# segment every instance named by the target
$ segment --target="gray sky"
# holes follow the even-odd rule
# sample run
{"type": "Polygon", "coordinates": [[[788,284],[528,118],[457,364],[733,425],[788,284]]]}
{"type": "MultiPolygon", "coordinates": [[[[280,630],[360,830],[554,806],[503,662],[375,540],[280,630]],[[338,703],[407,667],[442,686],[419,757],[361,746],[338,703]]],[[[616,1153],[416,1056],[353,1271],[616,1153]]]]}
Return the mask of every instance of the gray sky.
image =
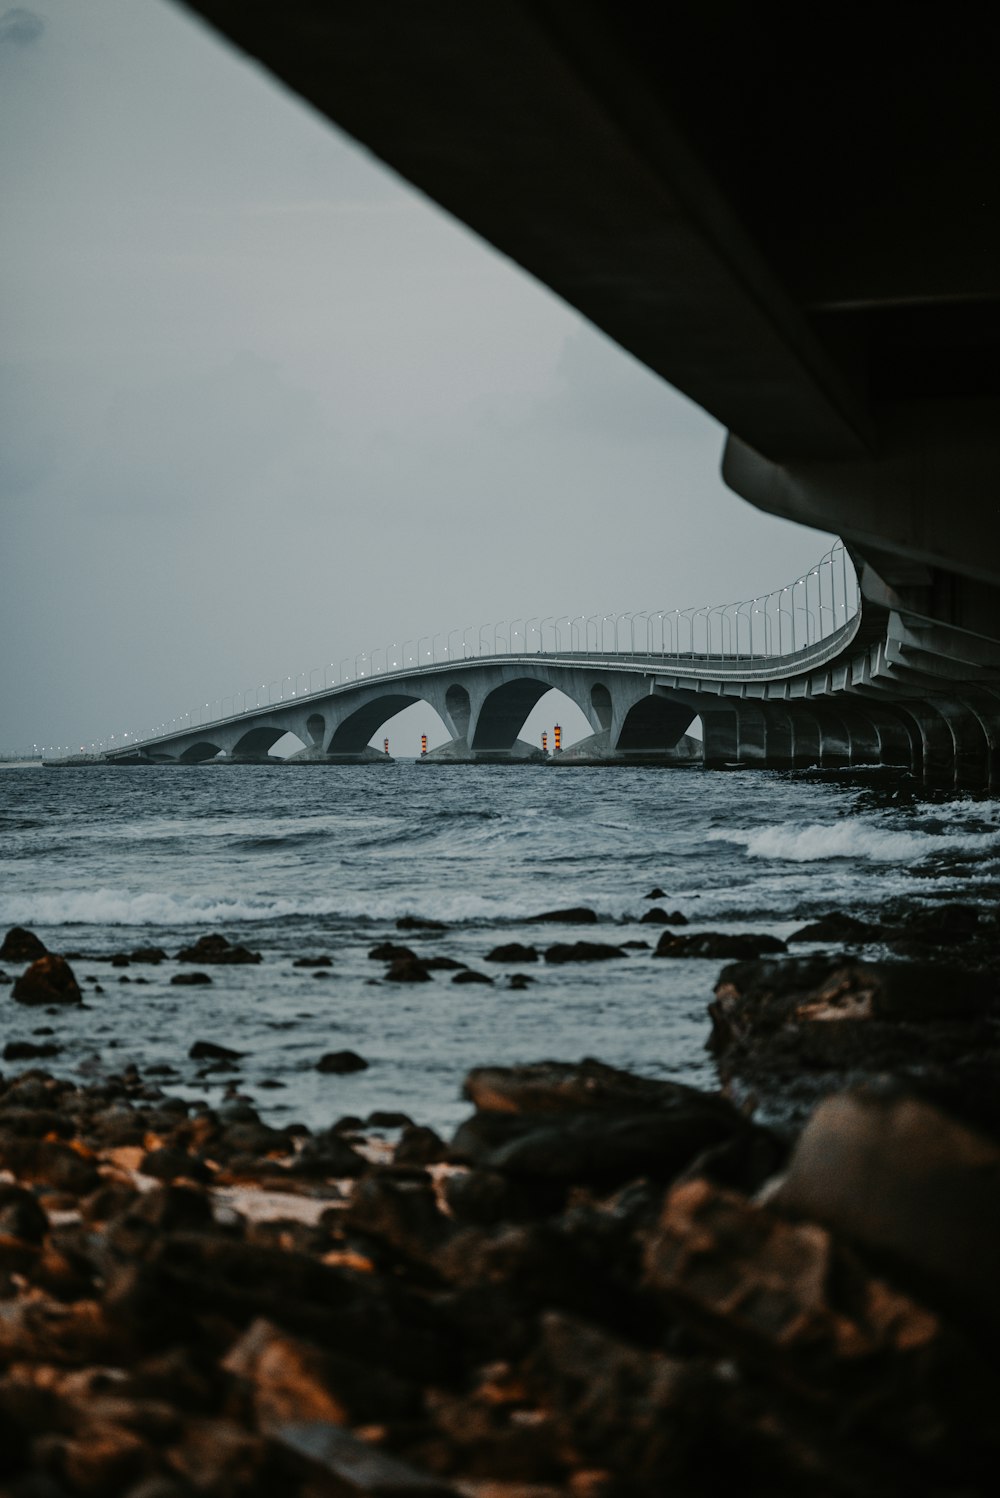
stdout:
{"type": "MultiPolygon", "coordinates": [[[[826,537],[761,514],[725,490],[718,473],[723,431],[539,286],[166,0],[39,0],[12,8],[0,0],[0,512],[2,519],[0,750],[81,742],[149,727],[204,702],[417,634],[517,616],[678,607],[750,596],[791,580],[826,551],[826,537]]],[[[392,747],[412,753],[420,727],[438,721],[415,709],[392,747]]]]}

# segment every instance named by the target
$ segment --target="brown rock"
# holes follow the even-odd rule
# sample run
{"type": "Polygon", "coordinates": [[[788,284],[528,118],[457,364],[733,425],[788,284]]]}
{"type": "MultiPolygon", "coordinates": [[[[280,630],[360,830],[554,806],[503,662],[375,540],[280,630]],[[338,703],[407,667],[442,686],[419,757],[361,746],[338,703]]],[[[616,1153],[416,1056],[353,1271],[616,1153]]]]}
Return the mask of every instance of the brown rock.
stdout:
{"type": "Polygon", "coordinates": [[[264,1433],[272,1433],[283,1425],[317,1421],[346,1425],[350,1419],[348,1409],[324,1381],[324,1358],[320,1350],[282,1331],[267,1320],[261,1318],[255,1321],[222,1362],[224,1370],[252,1385],[254,1407],[258,1425],[264,1433]]]}
{"type": "Polygon", "coordinates": [[[1000,1324],[1000,1148],[925,1102],[906,1096],[884,1096],[872,1090],[838,1095],[821,1103],[798,1141],[782,1183],[771,1199],[774,1207],[793,1216],[815,1218],[861,1246],[885,1255],[945,1305],[962,1309],[973,1323],[988,1319],[994,1336],[1000,1324]]]}
{"type": "Polygon", "coordinates": [[[882,933],[882,927],[839,912],[831,912],[800,928],[787,938],[789,943],[813,941],[855,943],[864,943],[878,940],[882,933]]]}
{"type": "Polygon", "coordinates": [[[26,1005],[37,1006],[55,1004],[74,1004],[82,1002],[82,995],[72,970],[67,962],[60,956],[47,954],[34,961],[22,976],[15,981],[11,996],[18,1002],[26,1005]]]}
{"type": "Polygon", "coordinates": [[[535,1114],[574,1112],[582,1110],[617,1111],[647,1111],[684,1105],[695,1101],[708,1102],[730,1117],[732,1109],[716,1095],[703,1093],[679,1083],[643,1077],[589,1058],[577,1063],[545,1061],[508,1067],[492,1066],[474,1068],[463,1081],[463,1095],[481,1111],[535,1114]]]}
{"type": "Polygon", "coordinates": [[[331,1485],[330,1491],[360,1498],[423,1498],[458,1498],[457,1491],[441,1481],[380,1450],[333,1425],[314,1424],[286,1427],[274,1437],[276,1442],[331,1485]]]}

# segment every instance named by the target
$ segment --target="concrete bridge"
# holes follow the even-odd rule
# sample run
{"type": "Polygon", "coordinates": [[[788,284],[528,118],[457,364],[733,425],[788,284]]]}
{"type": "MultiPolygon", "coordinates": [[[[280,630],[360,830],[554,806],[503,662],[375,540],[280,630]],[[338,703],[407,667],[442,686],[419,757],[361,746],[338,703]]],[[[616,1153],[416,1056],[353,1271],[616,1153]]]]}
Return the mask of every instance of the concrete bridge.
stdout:
{"type": "Polygon", "coordinates": [[[900,766],[929,782],[988,787],[1000,781],[1000,647],[906,615],[878,600],[878,579],[863,571],[858,587],[838,545],[804,578],[759,599],[696,609],[574,619],[522,620],[463,641],[452,655],[456,631],[377,652],[347,681],[201,721],[188,720],[137,742],[109,746],[102,757],[108,763],[267,762],[272,747],[288,733],[306,746],[299,758],[334,764],[386,761],[389,757],[371,746],[391,718],[414,703],[425,702],[438,712],[450,741],[431,752],[430,761],[507,763],[545,756],[518,737],[529,714],[543,695],[555,687],[578,705],[593,733],[553,757],[553,763],[691,763],[696,756],[708,767],[900,766]],[[697,755],[687,733],[696,717],[702,722],[703,748],[697,755]]]}

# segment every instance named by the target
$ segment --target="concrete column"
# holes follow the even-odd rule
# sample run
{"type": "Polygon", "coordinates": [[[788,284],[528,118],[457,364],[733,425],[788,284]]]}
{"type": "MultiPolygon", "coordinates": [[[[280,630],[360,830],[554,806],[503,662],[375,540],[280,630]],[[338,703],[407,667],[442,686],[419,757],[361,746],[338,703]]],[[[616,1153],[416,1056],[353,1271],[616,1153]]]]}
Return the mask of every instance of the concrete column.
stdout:
{"type": "Polygon", "coordinates": [[[736,712],[734,707],[713,707],[700,710],[703,727],[704,763],[706,767],[720,767],[728,763],[736,763],[739,758],[739,745],[736,712]]]}

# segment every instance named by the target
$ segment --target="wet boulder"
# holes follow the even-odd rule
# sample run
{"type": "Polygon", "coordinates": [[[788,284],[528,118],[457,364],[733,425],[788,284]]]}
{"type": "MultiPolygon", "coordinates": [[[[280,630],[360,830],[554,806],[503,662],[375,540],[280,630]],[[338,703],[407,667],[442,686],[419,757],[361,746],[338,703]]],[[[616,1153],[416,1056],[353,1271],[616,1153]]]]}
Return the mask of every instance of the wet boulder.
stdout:
{"type": "Polygon", "coordinates": [[[82,1002],[82,995],[71,967],[61,956],[46,954],[35,960],[14,984],[12,994],[15,1001],[25,1005],[33,1006],[78,1004],[82,1002]]]}
{"type": "Polygon", "coordinates": [[[204,964],[256,964],[262,961],[261,953],[249,951],[245,946],[231,944],[225,936],[216,933],[202,936],[194,944],[179,951],[177,955],[177,961],[204,964]]]}
{"type": "Polygon", "coordinates": [[[305,956],[297,958],[293,961],[293,967],[298,968],[303,968],[326,969],[332,967],[332,959],[327,953],[314,956],[305,956]]]}
{"type": "Polygon", "coordinates": [[[414,930],[445,931],[447,927],[445,923],[437,920],[409,915],[396,920],[396,928],[403,931],[414,930]]]}
{"type": "Polygon", "coordinates": [[[46,955],[47,949],[39,937],[28,929],[15,926],[8,930],[0,947],[0,959],[12,962],[33,962],[46,955]]]}
{"type": "Polygon", "coordinates": [[[544,955],[545,962],[552,964],[563,964],[577,962],[604,961],[627,956],[621,946],[595,942],[578,941],[574,943],[556,943],[546,949],[544,955]]]}
{"type": "Polygon", "coordinates": [[[491,977],[471,969],[464,969],[455,973],[451,981],[455,984],[469,984],[492,985],[495,980],[491,977]]]}
{"type": "Polygon", "coordinates": [[[729,960],[746,960],[787,951],[786,943],[780,939],[766,934],[705,932],[684,936],[663,932],[653,955],[658,958],[705,958],[729,960]]]}
{"type": "Polygon", "coordinates": [[[368,1069],[369,1063],[357,1053],[351,1050],[342,1050],[335,1052],[325,1053],[316,1064],[316,1070],[321,1073],[343,1075],[368,1069]]]}
{"type": "Polygon", "coordinates": [[[398,983],[415,983],[432,981],[426,966],[419,958],[412,956],[397,958],[390,963],[385,975],[387,981],[398,983]]]}
{"type": "Polygon", "coordinates": [[[640,923],[664,925],[683,926],[688,924],[688,919],[679,911],[668,912],[658,906],[653,906],[640,917],[640,923]]]}
{"type": "Polygon", "coordinates": [[[62,1046],[54,1042],[11,1041],[6,1044],[2,1053],[4,1061],[13,1061],[35,1059],[49,1059],[61,1053],[62,1046]]]}
{"type": "Polygon", "coordinates": [[[207,1040],[198,1040],[193,1043],[188,1052],[189,1058],[193,1060],[217,1060],[234,1061],[240,1059],[245,1053],[207,1040]]]}
{"type": "Polygon", "coordinates": [[[487,955],[485,960],[498,963],[533,963],[538,961],[538,951],[535,947],[516,942],[511,942],[496,946],[487,955]]]}
{"type": "Polygon", "coordinates": [[[831,912],[818,918],[795,931],[788,938],[789,943],[806,942],[867,943],[879,940],[883,934],[883,927],[840,912],[831,912]]]}
{"type": "Polygon", "coordinates": [[[171,986],[207,986],[212,984],[212,978],[206,973],[196,970],[179,972],[171,976],[170,981],[171,986]]]}
{"type": "Polygon", "coordinates": [[[728,1085],[751,1089],[774,1119],[781,1114],[793,1123],[800,1121],[821,1097],[867,1078],[888,1075],[904,1079],[913,1090],[1000,1137],[1000,1101],[995,1084],[1000,1073],[1000,1051],[992,1020],[998,1004],[996,981],[991,975],[932,963],[896,961],[864,962],[818,956],[782,961],[739,962],[722,969],[709,1011],[713,1023],[709,1043],[728,1085]]]}
{"type": "Polygon", "coordinates": [[[708,1101],[727,1116],[732,1112],[731,1106],[716,1094],[708,1094],[676,1082],[644,1077],[590,1058],[574,1063],[549,1060],[512,1066],[488,1066],[473,1068],[466,1076],[461,1092],[483,1114],[536,1114],[586,1111],[611,1112],[638,1112],[684,1106],[695,1101],[708,1101]]]}
{"type": "Polygon", "coordinates": [[[407,959],[416,959],[416,953],[409,947],[386,941],[375,945],[370,949],[368,955],[369,959],[390,962],[407,959]]]}

